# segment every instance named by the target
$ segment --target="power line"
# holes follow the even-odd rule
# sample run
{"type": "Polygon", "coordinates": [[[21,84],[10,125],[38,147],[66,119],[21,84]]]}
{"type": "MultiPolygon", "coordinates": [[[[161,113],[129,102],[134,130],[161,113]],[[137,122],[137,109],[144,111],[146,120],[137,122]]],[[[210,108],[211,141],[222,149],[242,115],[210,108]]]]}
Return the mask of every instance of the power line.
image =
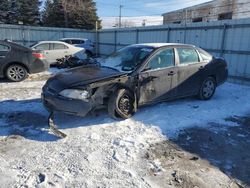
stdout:
{"type": "MultiPolygon", "coordinates": [[[[123,6],[122,8],[126,10],[133,10],[137,12],[145,12],[145,10],[138,9],[136,8],[131,8],[130,6],[130,8],[124,5],[123,6]]],[[[120,7],[120,5],[116,5],[108,3],[99,3],[102,4],[104,6],[116,7],[120,7]]],[[[160,15],[160,13],[154,13],[150,12],[150,14],[156,15],[160,15]]]]}
{"type": "MultiPolygon", "coordinates": [[[[162,23],[163,20],[147,20],[147,26],[148,24],[153,25],[151,24],[156,25],[162,25],[163,21],[162,23]]],[[[138,27],[139,23],[141,26],[143,22],[143,20],[138,21],[130,20],[124,20],[127,21],[131,21],[131,24],[133,24],[129,27],[136,27],[136,24],[138,27]]],[[[240,11],[240,12],[233,14],[235,15],[248,13],[249,15],[250,11],[240,11]]],[[[219,14],[213,14],[210,16],[216,16],[219,14]]],[[[177,20],[173,20],[171,21],[175,21],[177,20]]],[[[200,23],[202,23],[201,21],[200,23]]],[[[170,22],[169,24],[171,24],[170,22]]]]}
{"type": "MultiPolygon", "coordinates": [[[[131,3],[131,2],[127,2],[125,3],[127,4],[122,7],[127,10],[131,10],[131,9],[136,11],[139,12],[145,12],[145,10],[143,10],[136,8],[128,6],[126,5],[130,3],[131,3]]],[[[117,7],[121,5],[111,3],[101,2],[95,2],[98,4],[102,4],[101,5],[106,6],[117,7]]],[[[165,3],[165,6],[174,5],[179,5],[179,3],[165,3]]],[[[200,0],[190,0],[185,2],[185,3],[188,2],[187,3],[199,1],[200,0]]],[[[155,1],[151,2],[148,3],[155,3],[160,2],[158,1],[155,1]]],[[[155,15],[160,15],[160,13],[153,13],[155,15]]],[[[133,3],[139,3],[137,2],[132,2],[133,3]]],[[[160,1],[161,2],[165,1],[163,0],[164,1],[160,1]]],[[[152,14],[152,12],[150,13],[152,14]]]]}
{"type": "MultiPolygon", "coordinates": [[[[180,9],[178,10],[165,13],[166,14],[174,12],[184,13],[180,11],[187,9],[188,12],[197,12],[201,10],[211,10],[211,8],[206,7],[196,8],[192,9],[192,7],[185,7],[187,8],[180,9]]],[[[216,9],[226,7],[234,5],[233,3],[229,3],[231,4],[223,5],[219,5],[213,8],[216,9]]],[[[135,17],[150,16],[157,16],[160,14],[149,14],[145,15],[131,16],[125,16],[128,17],[135,17]]],[[[237,3],[237,5],[244,5],[248,6],[249,3],[250,5],[250,2],[247,2],[243,3],[237,3]]],[[[108,17],[116,17],[114,16],[105,16],[108,17]]],[[[217,15],[219,14],[215,14],[213,15],[217,15]]],[[[238,14],[236,13],[235,13],[233,14],[238,14]]],[[[212,14],[209,15],[212,16],[212,14]]],[[[206,17],[208,17],[207,15],[206,17]]]]}
{"type": "MultiPolygon", "coordinates": [[[[158,3],[156,4],[160,3],[159,4],[161,3],[165,6],[167,6],[180,5],[180,3],[173,2],[167,3],[166,0],[158,0],[149,2],[145,3],[148,4],[158,3]]],[[[183,4],[186,4],[194,2],[198,2],[201,0],[185,0],[187,1],[183,2],[183,4]]],[[[136,4],[141,3],[137,1],[139,0],[132,2],[126,2],[129,4],[136,4]]],[[[196,4],[196,5],[203,4],[203,3],[198,3],[200,4],[196,4]]],[[[142,1],[146,2],[143,0],[142,0],[142,1]]],[[[209,2],[209,0],[206,1],[209,2]]],[[[205,3],[207,2],[203,2],[205,3]]],[[[195,6],[194,4],[193,6],[195,6]]]]}

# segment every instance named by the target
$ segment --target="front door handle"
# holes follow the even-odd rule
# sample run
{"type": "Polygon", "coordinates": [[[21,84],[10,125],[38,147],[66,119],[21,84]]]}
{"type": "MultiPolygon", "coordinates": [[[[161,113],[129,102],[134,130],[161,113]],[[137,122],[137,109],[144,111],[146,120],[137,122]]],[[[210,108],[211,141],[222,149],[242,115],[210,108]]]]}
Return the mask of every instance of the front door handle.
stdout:
{"type": "Polygon", "coordinates": [[[140,79],[141,85],[143,85],[148,84],[148,83],[153,81],[155,79],[159,77],[152,76],[148,76],[148,77],[140,79]]]}
{"type": "Polygon", "coordinates": [[[200,70],[204,69],[204,66],[200,66],[199,69],[200,70]]]}
{"type": "Polygon", "coordinates": [[[170,71],[168,74],[168,76],[172,76],[176,74],[174,71],[170,71]]]}

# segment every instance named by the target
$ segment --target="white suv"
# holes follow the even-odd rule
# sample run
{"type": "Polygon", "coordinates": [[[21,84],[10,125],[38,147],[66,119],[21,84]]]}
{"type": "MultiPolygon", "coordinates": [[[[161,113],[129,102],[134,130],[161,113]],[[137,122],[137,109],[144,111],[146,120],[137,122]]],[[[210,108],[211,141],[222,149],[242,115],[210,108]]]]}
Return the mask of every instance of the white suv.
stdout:
{"type": "Polygon", "coordinates": [[[74,46],[84,48],[86,51],[86,53],[88,57],[92,57],[95,53],[94,47],[95,47],[91,40],[90,39],[80,38],[64,38],[60,39],[60,41],[65,42],[69,44],[74,45],[74,46]]]}

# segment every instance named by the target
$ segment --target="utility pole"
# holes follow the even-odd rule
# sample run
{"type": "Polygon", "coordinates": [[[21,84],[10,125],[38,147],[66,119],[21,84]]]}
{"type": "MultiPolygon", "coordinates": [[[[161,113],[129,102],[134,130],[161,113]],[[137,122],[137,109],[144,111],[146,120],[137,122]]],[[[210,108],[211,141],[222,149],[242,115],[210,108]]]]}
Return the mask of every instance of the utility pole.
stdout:
{"type": "Polygon", "coordinates": [[[121,14],[121,10],[123,6],[124,5],[120,5],[119,8],[119,22],[118,26],[120,29],[122,25],[121,21],[122,15],[121,14]]]}
{"type": "Polygon", "coordinates": [[[67,0],[63,0],[65,1],[62,1],[63,5],[64,19],[64,25],[67,29],[68,27],[69,24],[68,23],[68,12],[67,8],[69,7],[67,7],[68,3],[67,0]]]}
{"type": "Polygon", "coordinates": [[[96,58],[98,56],[99,50],[99,43],[98,30],[98,24],[99,20],[96,20],[96,34],[95,38],[96,42],[95,40],[96,44],[95,46],[96,58]]]}
{"type": "Polygon", "coordinates": [[[185,27],[187,24],[187,9],[183,10],[185,11],[185,27]]]}

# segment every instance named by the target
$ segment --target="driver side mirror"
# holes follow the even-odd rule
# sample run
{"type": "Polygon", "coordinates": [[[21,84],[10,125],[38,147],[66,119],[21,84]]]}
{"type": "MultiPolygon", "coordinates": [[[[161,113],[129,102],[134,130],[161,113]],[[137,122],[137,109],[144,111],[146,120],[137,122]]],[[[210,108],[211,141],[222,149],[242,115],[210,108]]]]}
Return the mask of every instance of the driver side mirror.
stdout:
{"type": "Polygon", "coordinates": [[[147,66],[147,67],[144,68],[142,72],[145,72],[151,70],[151,68],[147,66]]]}

